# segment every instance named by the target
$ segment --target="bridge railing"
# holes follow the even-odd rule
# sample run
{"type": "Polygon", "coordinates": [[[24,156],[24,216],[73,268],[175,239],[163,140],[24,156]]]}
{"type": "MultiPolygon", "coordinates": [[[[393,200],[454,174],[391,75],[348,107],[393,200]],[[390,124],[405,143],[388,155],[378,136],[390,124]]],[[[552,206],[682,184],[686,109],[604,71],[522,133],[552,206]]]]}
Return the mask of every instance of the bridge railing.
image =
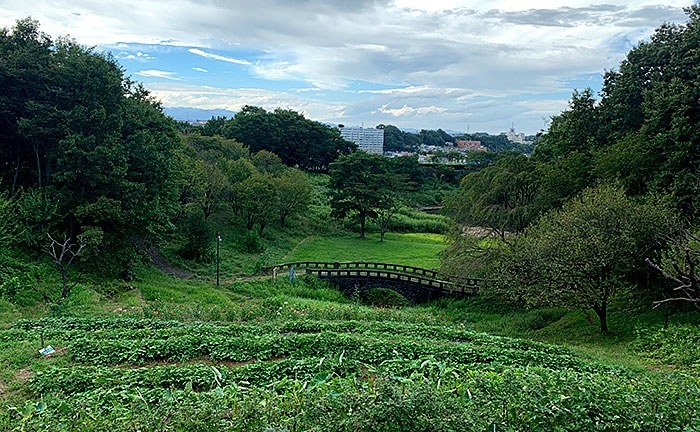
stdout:
{"type": "Polygon", "coordinates": [[[430,289],[439,290],[446,294],[458,294],[471,295],[475,294],[478,289],[478,284],[464,285],[447,281],[439,280],[398,272],[383,270],[361,269],[336,269],[306,268],[306,273],[318,276],[320,278],[362,278],[385,279],[396,281],[402,281],[420,285],[430,289]]]}
{"type": "Polygon", "coordinates": [[[265,267],[264,270],[285,270],[292,267],[299,268],[306,268],[310,267],[314,268],[353,269],[373,269],[388,270],[407,273],[417,274],[439,279],[443,278],[439,272],[432,270],[419,267],[398,264],[379,262],[358,261],[344,262],[331,262],[309,261],[294,262],[286,263],[265,267]]]}
{"type": "Polygon", "coordinates": [[[482,284],[483,280],[471,278],[450,278],[436,271],[419,267],[391,263],[362,261],[340,262],[303,261],[285,263],[265,267],[264,270],[272,270],[274,275],[279,271],[283,271],[292,268],[304,268],[307,274],[315,274],[321,277],[330,274],[332,269],[334,274],[340,277],[350,274],[345,271],[364,271],[362,276],[355,275],[352,277],[380,277],[379,274],[403,275],[402,281],[408,276],[416,277],[422,284],[432,286],[449,287],[449,291],[470,292],[476,292],[482,284]],[[318,271],[326,271],[323,276],[318,271]],[[433,281],[432,285],[423,281],[433,281]],[[370,274],[366,271],[375,271],[370,274]]]}

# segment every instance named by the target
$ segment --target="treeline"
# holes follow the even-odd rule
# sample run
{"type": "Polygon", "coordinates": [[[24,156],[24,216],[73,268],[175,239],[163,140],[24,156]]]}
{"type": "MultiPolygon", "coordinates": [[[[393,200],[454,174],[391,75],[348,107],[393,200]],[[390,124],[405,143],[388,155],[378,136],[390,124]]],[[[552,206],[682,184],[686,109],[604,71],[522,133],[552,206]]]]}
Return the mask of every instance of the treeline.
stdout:
{"type": "Polygon", "coordinates": [[[491,277],[500,281],[495,288],[497,292],[517,301],[532,304],[550,304],[595,310],[603,330],[607,330],[607,310],[611,302],[631,296],[649,298],[662,303],[673,299],[700,306],[699,278],[695,270],[700,254],[696,235],[700,204],[700,134],[697,127],[700,118],[699,91],[700,70],[692,65],[700,64],[700,5],[688,8],[689,22],[682,26],[662,25],[648,42],[643,42],[629,52],[619,69],[605,73],[603,92],[597,101],[590,89],[574,92],[568,109],[553,119],[548,131],[540,138],[531,157],[513,155],[499,159],[495,165],[464,177],[459,196],[446,200],[445,204],[454,218],[462,224],[489,227],[501,240],[484,252],[457,233],[445,263],[446,269],[469,272],[480,257],[484,258],[491,277]],[[663,284],[658,269],[665,269],[673,284],[663,284]]]}
{"type": "Polygon", "coordinates": [[[531,146],[512,142],[504,135],[490,135],[485,133],[465,134],[453,136],[449,134],[441,129],[433,130],[421,130],[417,133],[404,132],[395,126],[381,124],[376,127],[384,130],[384,147],[385,151],[407,152],[416,152],[421,145],[438,146],[445,146],[445,143],[450,142],[454,143],[457,140],[479,140],[488,152],[497,153],[501,153],[511,151],[516,151],[522,153],[528,153],[532,150],[531,146]]]}
{"type": "Polygon", "coordinates": [[[420,145],[424,145],[444,146],[446,142],[453,142],[454,138],[449,134],[440,129],[436,130],[422,130],[417,134],[401,131],[397,126],[380,124],[377,129],[384,129],[384,151],[400,151],[413,152],[417,151],[420,145]]]}
{"type": "Polygon", "coordinates": [[[349,153],[356,149],[356,145],[343,139],[338,129],[307,119],[301,114],[295,111],[279,109],[269,112],[262,108],[253,106],[244,106],[233,118],[214,117],[201,127],[192,127],[181,123],[179,126],[183,132],[194,131],[205,136],[219,135],[229,139],[234,139],[250,148],[252,152],[267,150],[279,156],[285,164],[309,171],[326,171],[329,164],[343,154],[349,153]]]}
{"type": "Polygon", "coordinates": [[[231,223],[248,227],[247,247],[254,250],[269,223],[286,224],[290,216],[303,210],[310,200],[310,186],[302,169],[323,170],[341,154],[353,151],[354,145],[341,139],[336,130],[304,118],[296,112],[278,110],[272,113],[246,106],[235,118],[221,122],[226,127],[212,132],[215,122],[201,135],[185,129],[190,135],[177,134],[179,125],[163,114],[160,106],[141,86],[125,76],[122,67],[108,54],[98,53],[66,38],[54,40],[39,31],[38,22],[27,19],[19,21],[12,29],[0,29],[0,128],[0,245],[18,248],[40,257],[46,251],[63,271],[79,259],[90,272],[130,278],[135,264],[144,259],[137,245],[158,245],[175,234],[183,239],[178,253],[189,259],[205,259],[214,236],[207,219],[220,209],[230,209],[231,223]]]}

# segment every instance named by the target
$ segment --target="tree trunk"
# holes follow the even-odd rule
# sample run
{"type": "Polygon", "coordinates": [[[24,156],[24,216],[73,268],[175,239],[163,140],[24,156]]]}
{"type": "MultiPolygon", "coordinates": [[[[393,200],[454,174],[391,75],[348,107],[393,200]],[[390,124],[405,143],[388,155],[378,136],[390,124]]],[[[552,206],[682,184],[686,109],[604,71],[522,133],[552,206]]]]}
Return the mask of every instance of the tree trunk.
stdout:
{"type": "Polygon", "coordinates": [[[36,157],[37,170],[38,182],[38,187],[41,188],[42,186],[42,177],[40,159],[38,143],[34,139],[34,149],[36,157]]]}
{"type": "Polygon", "coordinates": [[[254,222],[253,218],[251,214],[250,213],[247,217],[246,229],[250,230],[253,228],[254,222]]]}
{"type": "Polygon", "coordinates": [[[264,222],[260,222],[259,237],[262,238],[263,232],[265,227],[265,223],[264,222]]]}
{"type": "Polygon", "coordinates": [[[382,242],[384,241],[385,231],[383,228],[380,228],[380,241],[382,242]]]}
{"type": "Polygon", "coordinates": [[[604,333],[608,332],[607,315],[607,306],[608,305],[604,304],[599,307],[594,305],[593,309],[597,315],[599,319],[600,323],[600,327],[601,333],[604,333]]]}
{"type": "Polygon", "coordinates": [[[67,273],[67,269],[61,268],[62,280],[63,284],[63,288],[62,292],[61,297],[58,301],[58,305],[59,304],[70,295],[70,289],[68,283],[67,273]]]}
{"type": "Polygon", "coordinates": [[[13,179],[13,181],[11,189],[11,197],[14,197],[16,189],[18,174],[20,167],[20,158],[21,154],[18,147],[17,152],[17,162],[13,179]]]}
{"type": "Polygon", "coordinates": [[[360,215],[360,222],[361,228],[360,237],[363,238],[365,237],[365,217],[364,215],[360,215]]]}
{"type": "Polygon", "coordinates": [[[281,228],[284,228],[285,224],[286,214],[281,214],[280,217],[280,224],[281,228]]]}

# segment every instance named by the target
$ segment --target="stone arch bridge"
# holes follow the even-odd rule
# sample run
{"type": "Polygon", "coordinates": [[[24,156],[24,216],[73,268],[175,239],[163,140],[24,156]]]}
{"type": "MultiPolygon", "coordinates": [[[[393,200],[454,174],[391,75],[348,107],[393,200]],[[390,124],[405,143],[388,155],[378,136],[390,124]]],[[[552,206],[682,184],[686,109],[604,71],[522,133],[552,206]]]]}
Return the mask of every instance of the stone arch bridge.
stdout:
{"type": "Polygon", "coordinates": [[[356,261],[348,262],[335,262],[301,261],[274,265],[265,269],[272,270],[273,277],[292,268],[299,270],[303,269],[305,273],[314,275],[335,285],[348,296],[374,288],[384,288],[393,290],[403,295],[413,304],[421,303],[445,297],[464,297],[476,295],[485,280],[472,278],[454,279],[433,270],[423,268],[389,263],[356,261]]]}

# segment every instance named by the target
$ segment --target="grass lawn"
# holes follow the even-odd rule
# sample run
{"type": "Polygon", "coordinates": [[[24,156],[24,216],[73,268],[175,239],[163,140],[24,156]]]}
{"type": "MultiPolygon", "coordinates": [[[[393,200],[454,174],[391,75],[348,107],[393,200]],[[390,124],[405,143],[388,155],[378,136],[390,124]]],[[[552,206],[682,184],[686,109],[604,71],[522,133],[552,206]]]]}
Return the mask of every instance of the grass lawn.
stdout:
{"type": "Polygon", "coordinates": [[[445,247],[445,237],[439,234],[413,233],[407,234],[387,233],[384,242],[379,242],[379,234],[369,234],[364,238],[360,238],[356,235],[347,235],[330,238],[324,237],[311,237],[302,242],[282,259],[287,262],[298,261],[370,261],[394,263],[434,269],[439,268],[439,254],[445,247]]]}

